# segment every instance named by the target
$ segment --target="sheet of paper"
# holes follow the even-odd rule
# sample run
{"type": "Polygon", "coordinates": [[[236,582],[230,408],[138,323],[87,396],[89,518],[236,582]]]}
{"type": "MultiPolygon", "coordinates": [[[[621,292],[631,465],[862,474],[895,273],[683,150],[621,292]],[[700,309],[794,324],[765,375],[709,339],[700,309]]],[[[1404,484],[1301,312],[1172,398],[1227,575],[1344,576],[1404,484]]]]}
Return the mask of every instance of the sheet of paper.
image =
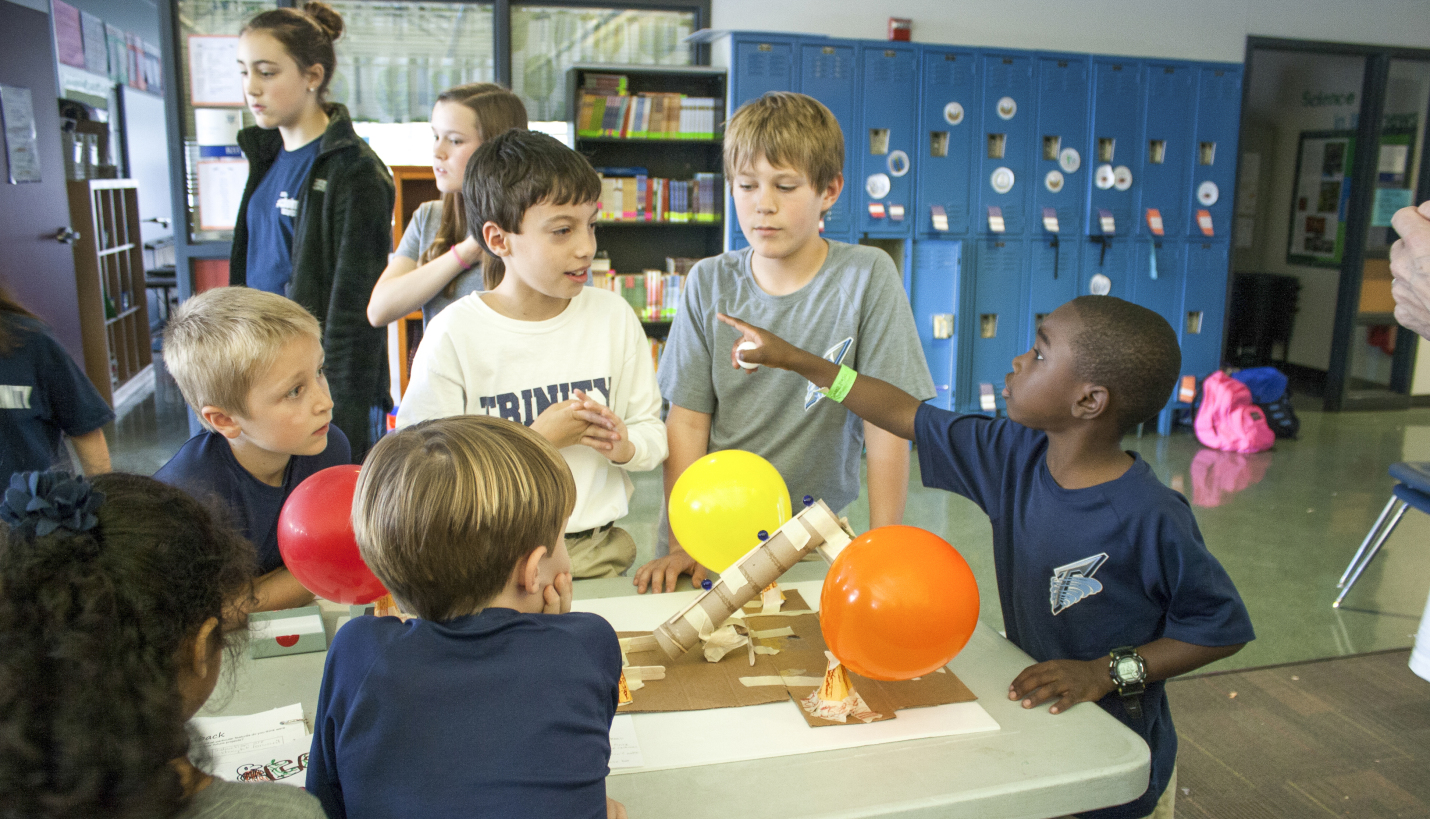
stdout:
{"type": "Polygon", "coordinates": [[[233,230],[237,219],[237,215],[248,173],[248,161],[240,159],[236,160],[200,160],[197,164],[200,227],[204,230],[233,230]]]}
{"type": "Polygon", "coordinates": [[[238,36],[218,35],[190,35],[187,40],[189,61],[191,92],[191,104],[195,106],[243,105],[245,100],[237,63],[238,36]]]}
{"type": "Polygon", "coordinates": [[[609,767],[614,770],[624,768],[644,768],[645,763],[633,720],[634,715],[618,714],[614,718],[610,732],[611,752],[609,767]]]}
{"type": "MultiPolygon", "coordinates": [[[[642,767],[616,768],[613,749],[612,775],[775,757],[958,734],[1000,730],[1000,726],[976,701],[900,711],[898,719],[830,728],[810,728],[795,702],[789,701],[735,708],[623,715],[631,719],[644,763],[642,767]]],[[[573,609],[597,613],[607,619],[617,631],[650,631],[692,602],[698,594],[694,591],[659,595],[621,597],[573,601],[573,609]]],[[[819,601],[822,584],[820,580],[788,584],[808,601],[819,601]]]]}
{"type": "Polygon", "coordinates": [[[198,745],[200,741],[214,759],[272,748],[305,738],[309,736],[301,705],[296,703],[256,714],[226,717],[194,717],[190,721],[198,745]]]}
{"type": "Polygon", "coordinates": [[[31,90],[27,88],[0,85],[0,119],[3,119],[5,144],[10,183],[41,182],[41,174],[37,144],[37,135],[31,90]]]}
{"type": "Polygon", "coordinates": [[[289,741],[276,746],[212,758],[209,767],[214,776],[228,781],[250,783],[265,783],[274,782],[302,788],[306,785],[308,761],[312,738],[306,735],[303,739],[289,741]]]}

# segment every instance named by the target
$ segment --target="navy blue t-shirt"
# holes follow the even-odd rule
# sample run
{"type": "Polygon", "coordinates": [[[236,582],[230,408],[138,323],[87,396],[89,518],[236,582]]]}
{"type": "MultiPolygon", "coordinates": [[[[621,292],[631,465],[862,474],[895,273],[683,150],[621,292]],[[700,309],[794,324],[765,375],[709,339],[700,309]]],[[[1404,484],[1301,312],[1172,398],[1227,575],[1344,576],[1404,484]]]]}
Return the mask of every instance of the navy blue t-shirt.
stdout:
{"type": "Polygon", "coordinates": [[[320,149],[321,138],[315,139],[294,151],[282,150],[254,191],[247,212],[248,229],[247,284],[253,288],[286,296],[286,286],[292,275],[292,244],[300,194],[320,149]]]}
{"type": "Polygon", "coordinates": [[[621,656],[616,633],[604,619],[591,613],[523,614],[507,608],[492,608],[444,622],[366,616],[353,619],[338,630],[329,649],[316,708],[306,788],[319,799],[329,818],[362,817],[605,819],[606,781],[610,752],[609,731],[617,706],[621,656]]]}
{"type": "Polygon", "coordinates": [[[77,436],[91,432],[116,418],[114,413],[76,363],[38,320],[11,314],[0,314],[0,320],[13,335],[17,345],[8,355],[0,355],[0,492],[7,485],[13,472],[70,468],[69,458],[63,446],[63,435],[77,436]]]}
{"type": "Polygon", "coordinates": [[[238,463],[226,438],[209,430],[193,437],[153,476],[158,480],[176,487],[201,500],[216,496],[231,511],[233,524],[254,546],[258,554],[258,574],[265,574],[284,566],[277,542],[278,516],[290,493],[307,477],[325,468],[351,463],[351,450],[347,438],[336,425],[329,424],[327,447],[319,455],[290,457],[281,487],[274,487],[260,481],[238,463]]]}
{"type": "MultiPolygon", "coordinates": [[[[1012,421],[952,413],[924,404],[916,415],[915,434],[924,485],[954,492],[973,500],[990,517],[998,588],[1007,638],[1039,662],[1059,659],[1094,660],[1121,646],[1139,646],[1163,637],[1203,646],[1227,646],[1255,639],[1248,612],[1224,568],[1206,549],[1187,499],[1162,484],[1135,452],[1133,465],[1116,480],[1083,489],[1062,489],[1046,465],[1047,435],[1012,421]]],[[[1079,814],[1087,818],[1142,817],[1152,812],[1176,763],[1176,736],[1162,681],[1149,683],[1143,698],[1143,720],[1131,719],[1115,692],[1097,703],[1145,739],[1152,753],[1149,789],[1140,799],[1125,805],[1079,814]]]]}

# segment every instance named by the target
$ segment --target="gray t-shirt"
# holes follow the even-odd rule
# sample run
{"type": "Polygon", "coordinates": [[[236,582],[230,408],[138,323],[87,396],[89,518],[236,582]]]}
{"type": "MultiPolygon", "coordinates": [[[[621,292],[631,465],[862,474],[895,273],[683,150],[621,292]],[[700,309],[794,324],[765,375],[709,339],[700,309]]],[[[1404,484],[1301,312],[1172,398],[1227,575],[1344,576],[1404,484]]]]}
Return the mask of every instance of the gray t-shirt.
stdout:
{"type": "MultiPolygon", "coordinates": [[[[394,253],[410,259],[416,262],[435,239],[439,229],[442,215],[442,200],[434,200],[420,205],[413,215],[394,253]]],[[[480,262],[476,260],[467,260],[475,262],[470,269],[459,274],[454,280],[456,286],[453,294],[449,299],[446,286],[422,307],[424,326],[444,308],[458,299],[473,292],[483,291],[483,278],[480,262]]]]}
{"type": "Polygon", "coordinates": [[[178,819],[327,819],[318,800],[304,789],[284,784],[270,783],[240,783],[216,779],[195,795],[188,808],[179,815],[178,819]]]}
{"type": "MultiPolygon", "coordinates": [[[[742,449],[763,456],[780,471],[791,494],[792,513],[801,509],[800,500],[806,493],[839,511],[859,496],[860,460],[864,440],[863,421],[841,406],[824,398],[807,380],[793,373],[763,368],[751,374],[732,368],[729,355],[740,334],[716,320],[717,311],[770,331],[801,348],[890,383],[924,401],[936,394],[915,328],[911,308],[891,258],[881,249],[830,241],[826,262],[810,283],[794,293],[778,297],[767,293],[754,281],[748,248],[699,261],[689,275],[657,374],[662,395],[673,405],[712,415],[709,450],[742,449]]],[[[664,551],[665,529],[662,525],[660,551],[664,551]]]]}

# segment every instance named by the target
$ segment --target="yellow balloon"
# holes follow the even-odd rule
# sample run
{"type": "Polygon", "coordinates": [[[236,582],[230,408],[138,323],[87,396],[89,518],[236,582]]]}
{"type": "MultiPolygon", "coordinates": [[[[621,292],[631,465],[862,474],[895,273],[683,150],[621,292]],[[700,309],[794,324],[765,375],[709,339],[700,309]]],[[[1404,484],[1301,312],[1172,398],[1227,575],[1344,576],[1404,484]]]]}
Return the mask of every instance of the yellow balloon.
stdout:
{"type": "Polygon", "coordinates": [[[760,543],[757,533],[762,530],[772,533],[790,518],[790,501],[787,486],[775,467],[759,455],[740,450],[723,450],[705,455],[685,470],[672,488],[669,504],[669,519],[673,533],[685,551],[702,565],[715,571],[723,571],[760,543]]]}

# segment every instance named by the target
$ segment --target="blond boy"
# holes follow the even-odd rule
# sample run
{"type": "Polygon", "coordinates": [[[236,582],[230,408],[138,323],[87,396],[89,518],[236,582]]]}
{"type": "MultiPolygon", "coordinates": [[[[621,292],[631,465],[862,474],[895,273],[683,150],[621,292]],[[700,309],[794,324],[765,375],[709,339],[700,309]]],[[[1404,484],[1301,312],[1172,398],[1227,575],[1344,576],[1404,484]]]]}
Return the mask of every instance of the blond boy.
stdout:
{"type": "MultiPolygon", "coordinates": [[[[667,498],[676,479],[692,463],[712,450],[743,449],[770,459],[784,477],[796,510],[803,495],[821,498],[838,511],[860,494],[860,454],[867,446],[870,525],[901,523],[909,476],[909,454],[906,442],[853,416],[794,373],[770,372],[752,379],[725,354],[740,334],[717,321],[716,314],[734,315],[783,336],[829,360],[882,378],[924,401],[935,394],[899,275],[890,257],[881,250],[826,240],[819,235],[820,218],[841,195],[844,137],[832,113],[812,97],[786,92],[771,92],[737,110],[725,130],[724,161],[740,226],[751,247],[700,261],[689,275],[658,373],[661,393],[672,404],[666,420],[670,454],[664,470],[667,498]]],[[[634,581],[640,592],[673,590],[680,575],[689,573],[697,585],[707,573],[671,537],[668,554],[640,567],[634,581]]]]}
{"type": "Polygon", "coordinates": [[[352,516],[362,557],[414,619],[359,617],[341,628],[329,650],[316,709],[306,788],[318,797],[330,819],[352,816],[503,817],[514,818],[625,816],[623,807],[604,796],[610,753],[609,732],[617,705],[622,659],[616,635],[607,621],[591,613],[571,613],[571,564],[562,535],[579,491],[562,455],[537,432],[500,418],[471,414],[423,422],[384,437],[369,454],[356,489],[352,516]],[[395,759],[403,761],[403,776],[386,776],[395,759]]]}
{"type": "Polygon", "coordinates": [[[223,287],[193,297],[175,312],[165,331],[164,362],[206,431],[190,439],[154,477],[202,499],[216,497],[228,507],[236,527],[253,543],[258,554],[255,611],[288,608],[308,603],[314,598],[284,566],[277,544],[277,518],[290,492],[307,477],[327,467],[351,462],[348,438],[331,422],[333,405],[324,371],[324,358],[318,321],[297,303],[278,295],[244,287],[223,287]]]}

